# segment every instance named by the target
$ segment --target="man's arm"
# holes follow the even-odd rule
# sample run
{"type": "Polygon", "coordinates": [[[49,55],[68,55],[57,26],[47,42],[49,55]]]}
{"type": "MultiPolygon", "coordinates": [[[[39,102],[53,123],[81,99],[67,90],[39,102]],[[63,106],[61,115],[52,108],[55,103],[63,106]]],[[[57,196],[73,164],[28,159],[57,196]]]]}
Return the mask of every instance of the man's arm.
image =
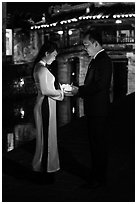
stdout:
{"type": "MultiPolygon", "coordinates": [[[[91,69],[86,78],[85,84],[84,85],[79,87],[78,92],[77,94],[81,97],[89,96],[97,93],[103,90],[107,89],[110,84],[112,69],[111,62],[107,60],[102,59],[101,61],[96,63],[96,65],[95,70],[94,69],[91,69]],[[96,70],[96,76],[94,76],[94,70],[95,72],[96,70]],[[93,77],[96,77],[96,80],[95,78],[93,82],[93,77]]],[[[75,94],[75,91],[74,92],[75,94]]]]}

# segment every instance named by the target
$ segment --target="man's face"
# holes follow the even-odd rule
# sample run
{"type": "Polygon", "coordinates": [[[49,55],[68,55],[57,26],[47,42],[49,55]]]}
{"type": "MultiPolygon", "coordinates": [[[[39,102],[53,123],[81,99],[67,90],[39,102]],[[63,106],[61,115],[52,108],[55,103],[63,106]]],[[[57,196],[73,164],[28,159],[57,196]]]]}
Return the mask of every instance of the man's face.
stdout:
{"type": "Polygon", "coordinates": [[[83,46],[84,44],[85,49],[89,56],[93,57],[96,53],[96,50],[94,49],[96,49],[95,45],[95,41],[93,42],[91,42],[88,38],[87,36],[83,41],[83,46]]]}

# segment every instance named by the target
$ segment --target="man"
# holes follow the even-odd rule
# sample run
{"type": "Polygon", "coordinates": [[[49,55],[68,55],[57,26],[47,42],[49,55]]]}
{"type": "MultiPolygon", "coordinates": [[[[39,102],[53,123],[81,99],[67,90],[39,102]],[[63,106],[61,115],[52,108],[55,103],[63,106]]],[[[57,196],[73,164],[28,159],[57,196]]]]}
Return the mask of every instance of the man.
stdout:
{"type": "Polygon", "coordinates": [[[112,71],[112,64],[111,60],[105,51],[102,47],[102,39],[100,34],[95,29],[88,31],[84,34],[83,43],[84,47],[88,54],[92,59],[89,65],[85,79],[84,85],[77,87],[73,86],[72,90],[72,94],[84,98],[84,109],[87,120],[88,134],[90,146],[91,156],[91,172],[90,176],[89,183],[91,187],[95,187],[99,185],[103,182],[105,182],[106,177],[107,157],[106,143],[105,138],[106,134],[106,122],[109,110],[110,98],[109,93],[111,81],[112,71]]]}

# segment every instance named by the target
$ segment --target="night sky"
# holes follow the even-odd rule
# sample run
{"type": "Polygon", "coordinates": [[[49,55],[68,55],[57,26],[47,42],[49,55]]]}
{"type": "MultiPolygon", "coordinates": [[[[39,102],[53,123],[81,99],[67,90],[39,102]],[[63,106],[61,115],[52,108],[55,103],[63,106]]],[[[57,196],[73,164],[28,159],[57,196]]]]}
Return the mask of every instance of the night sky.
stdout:
{"type": "Polygon", "coordinates": [[[72,5],[84,3],[85,2],[7,2],[7,13],[12,14],[17,14],[21,15],[25,14],[30,13],[30,15],[34,18],[36,19],[34,20],[39,20],[44,12],[47,17],[51,17],[50,16],[48,12],[49,7],[53,5],[53,6],[58,5],[67,4],[72,5]]]}

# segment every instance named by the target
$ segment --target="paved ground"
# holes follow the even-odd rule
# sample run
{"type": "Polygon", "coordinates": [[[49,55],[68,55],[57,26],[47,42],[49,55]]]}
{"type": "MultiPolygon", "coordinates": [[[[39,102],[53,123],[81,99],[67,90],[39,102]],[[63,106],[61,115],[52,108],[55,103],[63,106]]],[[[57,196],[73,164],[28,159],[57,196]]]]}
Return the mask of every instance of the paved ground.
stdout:
{"type": "Polygon", "coordinates": [[[134,114],[135,108],[134,109],[135,95],[130,93],[130,95],[121,99],[113,104],[109,122],[108,124],[109,128],[109,136],[108,140],[109,152],[109,163],[107,176],[109,181],[105,187],[94,190],[82,188],[89,171],[89,152],[86,129],[85,118],[83,117],[73,121],[69,124],[59,129],[58,140],[61,166],[61,170],[56,175],[56,181],[52,184],[38,184],[34,178],[31,169],[31,162],[33,157],[35,146],[35,140],[32,141],[10,152],[3,154],[3,172],[2,179],[3,183],[2,190],[2,201],[7,202],[78,202],[134,202],[135,198],[134,191],[134,163],[135,159],[134,154],[134,139],[135,134],[134,130],[135,126],[134,114]]]}

